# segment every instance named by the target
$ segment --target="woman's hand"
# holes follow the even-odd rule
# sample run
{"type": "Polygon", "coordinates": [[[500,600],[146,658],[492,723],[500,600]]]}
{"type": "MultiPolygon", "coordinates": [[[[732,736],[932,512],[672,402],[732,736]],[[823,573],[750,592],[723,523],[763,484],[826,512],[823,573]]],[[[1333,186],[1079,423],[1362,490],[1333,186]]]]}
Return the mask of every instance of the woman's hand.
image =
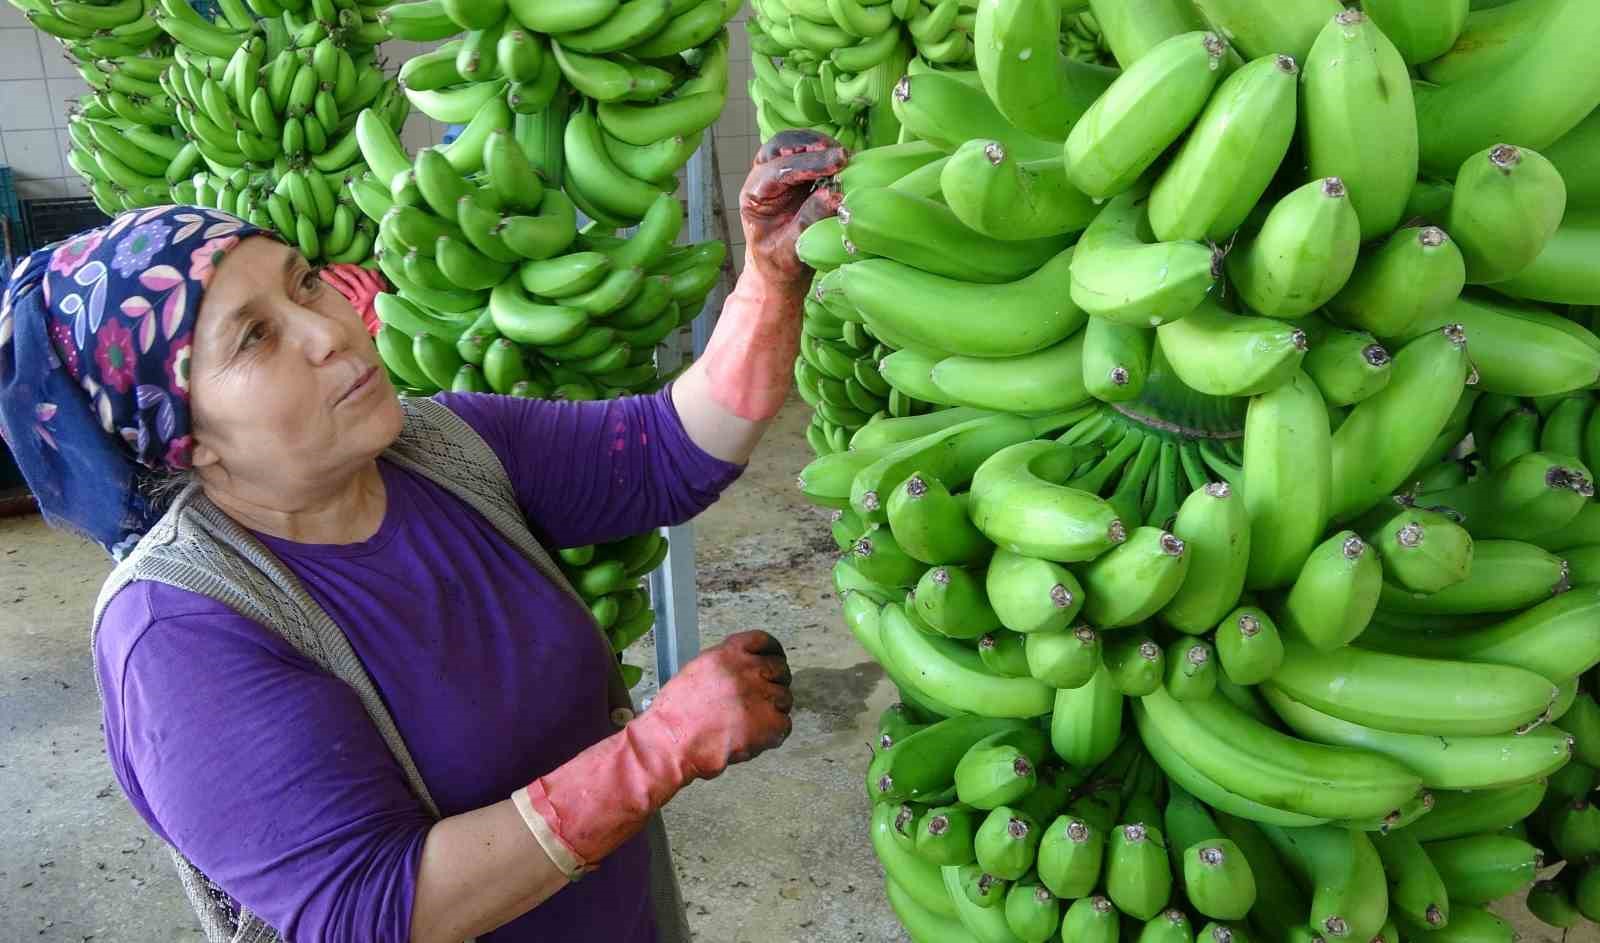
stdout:
{"type": "Polygon", "coordinates": [[[381,325],[375,313],[375,299],[377,295],[389,290],[387,284],[381,275],[357,265],[349,264],[329,264],[322,267],[319,273],[321,280],[332,287],[347,299],[362,319],[370,334],[376,335],[381,325]]]}
{"type": "Polygon", "coordinates": [[[782,744],[792,730],[790,712],[793,706],[790,670],[781,643],[763,631],[738,633],[690,661],[680,673],[663,686],[650,707],[635,723],[649,718],[663,726],[671,740],[661,748],[675,751],[698,778],[715,778],[730,764],[744,762],[782,744]]]}
{"type": "Polygon", "coordinates": [[[804,295],[812,272],[795,254],[795,240],[809,225],[836,212],[842,196],[828,179],[843,169],[849,157],[839,142],[811,130],[786,130],[774,136],[760,151],[740,193],[740,213],[745,236],[747,270],[754,270],[772,289],[804,295]]]}

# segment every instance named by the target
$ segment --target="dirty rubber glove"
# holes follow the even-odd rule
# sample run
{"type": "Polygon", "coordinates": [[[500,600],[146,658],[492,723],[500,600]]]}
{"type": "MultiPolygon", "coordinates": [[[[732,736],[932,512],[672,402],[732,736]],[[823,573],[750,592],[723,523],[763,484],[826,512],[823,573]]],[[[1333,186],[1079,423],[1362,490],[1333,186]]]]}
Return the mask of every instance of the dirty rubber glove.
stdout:
{"type": "Polygon", "coordinates": [[[512,796],[531,831],[554,863],[570,878],[578,878],[644,827],[648,819],[693,780],[714,778],[731,764],[743,762],[783,743],[791,729],[790,671],[781,644],[763,631],[736,634],[698,656],[662,688],[649,709],[633,719],[619,732],[593,746],[512,796]]]}
{"type": "Polygon", "coordinates": [[[319,274],[322,281],[332,287],[347,299],[362,318],[369,334],[376,335],[382,324],[376,316],[374,301],[377,295],[389,290],[386,282],[380,274],[353,264],[330,264],[322,267],[319,274]]]}
{"type": "Polygon", "coordinates": [[[795,242],[801,232],[816,221],[835,214],[843,198],[830,179],[846,166],[848,155],[843,146],[831,138],[811,130],[786,130],[774,136],[762,147],[741,191],[739,208],[745,236],[746,250],[746,270],[754,270],[775,290],[795,290],[803,297],[813,272],[795,254],[795,242]]]}
{"type": "Polygon", "coordinates": [[[841,197],[830,178],[844,167],[848,157],[842,146],[826,136],[807,130],[788,130],[773,137],[760,152],[740,194],[740,210],[746,242],[745,266],[736,286],[724,304],[712,336],[697,366],[705,375],[704,393],[722,410],[748,422],[763,422],[778,414],[793,384],[792,369],[798,352],[803,307],[812,272],[796,255],[795,240],[808,225],[837,212],[841,197]]]}

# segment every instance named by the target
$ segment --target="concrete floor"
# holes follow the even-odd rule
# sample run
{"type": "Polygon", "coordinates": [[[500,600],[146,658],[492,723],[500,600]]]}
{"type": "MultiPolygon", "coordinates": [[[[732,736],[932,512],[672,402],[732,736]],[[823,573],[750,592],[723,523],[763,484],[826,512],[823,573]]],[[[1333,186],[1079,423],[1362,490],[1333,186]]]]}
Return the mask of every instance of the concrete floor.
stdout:
{"type": "MultiPolygon", "coordinates": [[[[696,524],[703,643],[746,629],[763,628],[784,641],[795,669],[796,732],[784,749],[684,791],[665,812],[696,938],[707,943],[888,943],[905,940],[881,893],[881,876],[864,836],[868,804],[861,784],[877,712],[893,700],[893,689],[842,626],[828,576],[835,554],[823,514],[803,503],[794,487],[795,474],[810,456],[803,439],[804,411],[797,403],[787,410],[740,482],[696,524]]],[[[87,652],[87,618],[107,565],[98,550],[29,519],[0,521],[0,807],[9,813],[0,829],[0,943],[199,940],[167,860],[126,804],[104,760],[98,708],[87,652]]],[[[1564,936],[1530,919],[1518,904],[1508,909],[1525,941],[1600,942],[1592,925],[1564,936]]],[[[630,660],[650,665],[654,655],[643,645],[630,660]]]]}

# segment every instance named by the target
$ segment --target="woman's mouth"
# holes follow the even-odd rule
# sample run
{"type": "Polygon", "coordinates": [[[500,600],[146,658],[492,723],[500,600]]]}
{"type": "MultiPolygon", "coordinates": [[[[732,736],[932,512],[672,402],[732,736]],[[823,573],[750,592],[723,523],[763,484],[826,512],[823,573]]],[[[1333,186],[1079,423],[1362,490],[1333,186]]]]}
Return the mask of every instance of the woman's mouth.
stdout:
{"type": "Polygon", "coordinates": [[[374,381],[377,377],[379,368],[373,365],[365,370],[355,382],[335,401],[335,407],[347,401],[361,396],[375,386],[374,381]]]}

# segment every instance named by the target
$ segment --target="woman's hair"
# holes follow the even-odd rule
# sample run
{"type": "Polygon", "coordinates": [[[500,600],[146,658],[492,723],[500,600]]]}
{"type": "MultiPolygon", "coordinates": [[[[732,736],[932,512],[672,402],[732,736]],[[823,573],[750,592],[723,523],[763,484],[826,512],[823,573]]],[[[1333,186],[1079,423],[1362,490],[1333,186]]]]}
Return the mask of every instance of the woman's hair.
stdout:
{"type": "Polygon", "coordinates": [[[171,504],[196,478],[193,469],[141,469],[136,484],[139,492],[147,498],[153,511],[158,514],[164,513],[171,504]]]}

